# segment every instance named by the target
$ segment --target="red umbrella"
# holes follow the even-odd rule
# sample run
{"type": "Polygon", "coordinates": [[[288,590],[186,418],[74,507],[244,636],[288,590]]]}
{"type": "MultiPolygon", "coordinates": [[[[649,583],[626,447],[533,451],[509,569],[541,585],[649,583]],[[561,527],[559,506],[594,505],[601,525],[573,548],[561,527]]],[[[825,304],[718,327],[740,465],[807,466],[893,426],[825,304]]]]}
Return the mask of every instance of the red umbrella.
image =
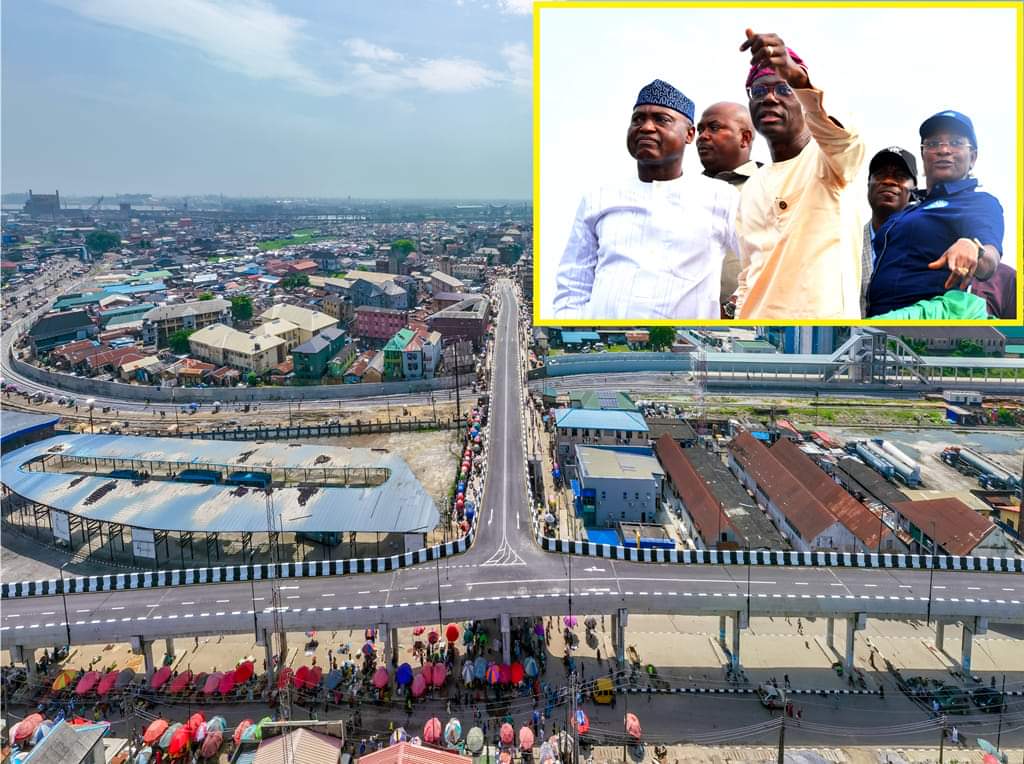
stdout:
{"type": "Polygon", "coordinates": [[[150,681],[150,685],[152,689],[158,689],[171,678],[172,670],[170,666],[163,666],[155,672],[150,681]]]}
{"type": "Polygon", "coordinates": [[[241,684],[247,681],[254,674],[254,665],[252,661],[246,661],[239,664],[236,668],[234,674],[234,679],[237,684],[241,684]]]}
{"type": "Polygon", "coordinates": [[[317,687],[320,683],[322,675],[322,670],[320,666],[313,666],[311,670],[309,670],[305,680],[305,687],[311,689],[317,687]]]}
{"type": "Polygon", "coordinates": [[[103,696],[109,693],[116,683],[119,671],[115,669],[104,675],[97,686],[96,690],[98,695],[103,696]]]}
{"type": "Polygon", "coordinates": [[[413,628],[413,635],[418,636],[423,634],[426,630],[425,626],[420,625],[413,628]]]}
{"type": "Polygon", "coordinates": [[[187,728],[183,726],[176,731],[171,738],[168,748],[168,756],[172,758],[184,755],[188,748],[190,741],[190,736],[187,728]]]}
{"type": "Polygon", "coordinates": [[[417,698],[422,696],[426,690],[426,681],[422,673],[416,675],[412,683],[411,688],[412,695],[417,698]]]}
{"type": "Polygon", "coordinates": [[[225,672],[219,682],[218,689],[221,695],[225,695],[231,692],[235,685],[235,672],[225,672]]]}
{"type": "Polygon", "coordinates": [[[308,666],[303,665],[296,671],[292,681],[294,687],[299,688],[303,687],[307,679],[310,670],[308,666]]]}
{"type": "Polygon", "coordinates": [[[459,638],[461,634],[461,629],[456,623],[449,623],[445,628],[445,637],[448,642],[456,642],[459,638]]]}
{"type": "Polygon", "coordinates": [[[223,742],[223,733],[218,729],[208,733],[202,744],[200,752],[202,757],[207,758],[213,757],[219,750],[223,742]]]}
{"type": "Polygon", "coordinates": [[[242,735],[248,727],[252,725],[253,721],[250,719],[244,719],[237,726],[233,734],[233,740],[236,746],[240,743],[242,735]]]}
{"type": "Polygon", "coordinates": [[[82,695],[86,694],[92,690],[100,680],[101,676],[97,671],[89,671],[81,677],[75,689],[75,694],[82,695]]]}
{"type": "Polygon", "coordinates": [[[149,745],[153,745],[157,743],[169,726],[169,722],[164,719],[156,719],[148,726],[144,734],[143,739],[144,744],[149,745]]]}
{"type": "Polygon", "coordinates": [[[512,744],[514,739],[514,730],[511,724],[503,723],[500,729],[500,739],[503,744],[508,745],[512,744]]]}
{"type": "Polygon", "coordinates": [[[430,644],[436,644],[439,639],[439,633],[435,630],[431,630],[428,634],[428,640],[430,644]]]}
{"type": "Polygon", "coordinates": [[[518,684],[523,681],[525,673],[523,664],[517,661],[511,664],[510,671],[512,684],[518,684]]]}
{"type": "Polygon", "coordinates": [[[440,720],[436,717],[433,717],[425,723],[423,730],[423,741],[429,743],[435,743],[440,739],[442,727],[440,720]]]}
{"type": "Polygon", "coordinates": [[[511,684],[511,667],[507,664],[501,664],[499,668],[500,674],[500,683],[505,684],[511,684]]]}
{"type": "Polygon", "coordinates": [[[218,671],[208,675],[202,689],[203,694],[210,695],[217,691],[224,673],[218,671]]]}
{"type": "Polygon", "coordinates": [[[372,681],[374,687],[381,689],[387,685],[389,680],[389,675],[386,667],[381,666],[377,668],[373,676],[372,681]]]}
{"type": "Polygon", "coordinates": [[[287,686],[293,675],[292,668],[286,667],[279,672],[277,679],[277,689],[283,689],[287,686]]]}
{"type": "Polygon", "coordinates": [[[184,727],[190,740],[195,740],[199,728],[205,721],[205,715],[201,712],[196,712],[190,716],[184,727]]]}
{"type": "Polygon", "coordinates": [[[192,671],[185,671],[173,679],[168,688],[168,693],[175,694],[182,692],[187,688],[193,677],[192,671]]]}
{"type": "Polygon", "coordinates": [[[533,731],[528,726],[523,726],[519,732],[519,744],[520,748],[525,750],[532,749],[535,740],[533,731]]]}
{"type": "Polygon", "coordinates": [[[639,740],[642,734],[642,730],[637,716],[630,712],[625,715],[625,727],[628,734],[635,739],[639,740]]]}
{"type": "Polygon", "coordinates": [[[432,684],[435,686],[439,687],[443,685],[447,677],[447,667],[444,663],[438,662],[433,667],[431,676],[432,684]]]}
{"type": "Polygon", "coordinates": [[[13,742],[25,740],[32,737],[45,718],[39,713],[33,713],[16,724],[12,732],[13,742]]]}

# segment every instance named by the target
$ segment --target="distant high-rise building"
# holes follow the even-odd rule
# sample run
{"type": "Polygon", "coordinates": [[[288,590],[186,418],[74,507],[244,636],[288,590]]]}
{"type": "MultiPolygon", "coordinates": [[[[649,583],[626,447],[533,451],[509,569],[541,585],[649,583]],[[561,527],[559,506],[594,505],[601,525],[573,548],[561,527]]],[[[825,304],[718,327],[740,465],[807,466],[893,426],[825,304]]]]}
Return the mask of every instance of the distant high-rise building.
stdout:
{"type": "Polygon", "coordinates": [[[55,217],[59,215],[60,211],[60,205],[59,190],[52,195],[47,194],[35,195],[31,189],[29,191],[29,197],[24,206],[23,211],[27,214],[33,217],[55,217]]]}
{"type": "Polygon", "coordinates": [[[453,265],[452,258],[446,255],[439,258],[437,270],[449,276],[453,275],[452,269],[453,265]]]}

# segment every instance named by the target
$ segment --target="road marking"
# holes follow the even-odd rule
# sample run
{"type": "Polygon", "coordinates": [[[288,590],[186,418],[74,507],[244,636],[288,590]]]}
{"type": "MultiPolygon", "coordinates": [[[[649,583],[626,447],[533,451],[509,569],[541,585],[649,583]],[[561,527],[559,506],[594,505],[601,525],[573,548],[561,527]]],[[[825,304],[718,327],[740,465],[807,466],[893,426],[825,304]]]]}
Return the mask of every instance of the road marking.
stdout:
{"type": "Polygon", "coordinates": [[[863,585],[868,588],[877,588],[877,584],[876,584],[867,583],[863,585]]]}
{"type": "Polygon", "coordinates": [[[280,586],[279,588],[282,590],[296,590],[300,588],[298,585],[291,585],[289,586],[280,586]]]}
{"type": "Polygon", "coordinates": [[[230,602],[230,600],[226,599],[219,599],[215,601],[217,602],[215,603],[221,604],[230,602]]]}
{"type": "Polygon", "coordinates": [[[301,595],[287,595],[286,598],[289,599],[296,599],[301,597],[301,595]]]}
{"type": "Polygon", "coordinates": [[[126,609],[125,608],[125,606],[113,606],[112,605],[111,610],[117,611],[126,609]]]}
{"type": "Polygon", "coordinates": [[[976,591],[980,590],[980,587],[978,587],[968,586],[967,589],[970,590],[976,591]]]}
{"type": "Polygon", "coordinates": [[[810,584],[807,582],[795,582],[794,581],[795,585],[803,586],[807,586],[810,584]]]}
{"type": "MultiPolygon", "coordinates": [[[[11,614],[6,617],[10,618],[16,618],[20,617],[20,614],[11,614]]],[[[87,612],[89,611],[84,611],[87,612]]]]}
{"type": "Polygon", "coordinates": [[[53,615],[55,614],[54,611],[45,611],[47,612],[42,612],[41,615],[53,615]]]}
{"type": "Polygon", "coordinates": [[[91,611],[88,609],[80,609],[75,611],[77,612],[75,613],[87,613],[91,611]]]}
{"type": "Polygon", "coordinates": [[[403,590],[410,591],[416,590],[420,587],[416,586],[408,586],[403,588],[405,589],[403,590]]]}
{"type": "Polygon", "coordinates": [[[321,596],[324,597],[334,597],[335,595],[335,593],[322,593],[321,596]]]}
{"type": "Polygon", "coordinates": [[[359,591],[358,594],[364,595],[372,593],[368,590],[364,590],[366,591],[359,591]]]}

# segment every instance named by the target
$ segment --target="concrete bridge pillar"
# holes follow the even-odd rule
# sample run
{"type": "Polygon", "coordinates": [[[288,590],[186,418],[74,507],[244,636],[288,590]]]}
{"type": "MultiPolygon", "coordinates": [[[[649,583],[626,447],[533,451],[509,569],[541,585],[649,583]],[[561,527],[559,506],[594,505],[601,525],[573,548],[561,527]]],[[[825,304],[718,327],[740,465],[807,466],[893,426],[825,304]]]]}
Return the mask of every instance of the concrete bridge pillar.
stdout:
{"type": "Polygon", "coordinates": [[[740,659],[741,631],[748,628],[748,619],[745,611],[739,611],[732,615],[733,625],[731,652],[730,659],[731,665],[734,670],[738,670],[741,664],[740,659]]]}
{"type": "Polygon", "coordinates": [[[866,624],[866,614],[859,613],[848,617],[846,625],[846,642],[845,667],[848,672],[852,672],[854,668],[855,633],[865,628],[866,624]]]}
{"type": "Polygon", "coordinates": [[[501,637],[502,657],[503,663],[507,665],[511,663],[511,615],[503,612],[500,616],[500,629],[501,637]]]}
{"type": "Polygon", "coordinates": [[[936,621],[935,643],[935,647],[940,651],[944,651],[944,642],[945,622],[941,621],[936,621]]]}
{"type": "Polygon", "coordinates": [[[970,675],[971,671],[971,661],[973,637],[976,635],[982,635],[987,632],[988,618],[976,617],[965,620],[963,624],[961,652],[961,670],[965,675],[970,675]]]}
{"type": "Polygon", "coordinates": [[[720,644],[724,649],[726,646],[726,622],[727,616],[723,614],[719,616],[719,640],[720,644]]]}
{"type": "Polygon", "coordinates": [[[169,637],[165,639],[165,650],[166,654],[171,656],[175,656],[174,642],[173,638],[169,637]]]}
{"type": "Polygon", "coordinates": [[[258,637],[257,644],[264,646],[268,690],[273,688],[277,673],[274,661],[273,642],[272,635],[266,628],[261,628],[258,633],[258,637]]]}
{"type": "Polygon", "coordinates": [[[10,655],[12,663],[24,662],[26,667],[27,675],[29,681],[34,680],[38,675],[35,657],[35,648],[27,648],[20,645],[12,645],[10,651],[10,655]]]}
{"type": "Polygon", "coordinates": [[[613,642],[617,664],[621,669],[625,664],[626,640],[626,627],[628,623],[628,610],[625,608],[619,608],[616,612],[612,614],[613,642]]]}
{"type": "Polygon", "coordinates": [[[155,671],[155,666],[153,658],[152,650],[154,643],[152,640],[146,640],[139,636],[134,636],[130,638],[130,645],[133,653],[142,655],[144,659],[144,665],[147,678],[152,678],[155,671]]]}
{"type": "Polygon", "coordinates": [[[826,643],[829,648],[834,649],[835,647],[834,643],[835,619],[829,616],[826,620],[827,631],[826,629],[826,643]]]}

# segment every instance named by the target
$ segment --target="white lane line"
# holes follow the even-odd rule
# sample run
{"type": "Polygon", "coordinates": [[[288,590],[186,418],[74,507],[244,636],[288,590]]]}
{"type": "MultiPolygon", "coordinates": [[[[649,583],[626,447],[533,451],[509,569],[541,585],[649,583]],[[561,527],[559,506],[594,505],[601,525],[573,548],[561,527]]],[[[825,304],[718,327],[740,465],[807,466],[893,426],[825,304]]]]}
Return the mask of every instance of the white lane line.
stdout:
{"type": "Polygon", "coordinates": [[[80,609],[75,611],[77,612],[75,613],[86,613],[90,612],[90,609],[80,609]]]}
{"type": "Polygon", "coordinates": [[[335,593],[322,593],[321,596],[324,597],[334,597],[335,595],[335,593]]]}
{"type": "Polygon", "coordinates": [[[126,606],[112,606],[110,609],[115,611],[124,610],[126,606]]]}
{"type": "Polygon", "coordinates": [[[807,582],[795,582],[794,581],[795,585],[802,586],[807,586],[810,584],[807,582]]]}
{"type": "Polygon", "coordinates": [[[286,598],[289,599],[297,599],[301,597],[301,595],[287,595],[286,598]]]}
{"type": "Polygon", "coordinates": [[[221,604],[230,602],[230,600],[226,599],[219,599],[215,601],[217,602],[215,603],[221,604]]]}
{"type": "Polygon", "coordinates": [[[193,601],[184,601],[180,603],[183,605],[188,605],[190,606],[195,604],[195,602],[193,601]]]}
{"type": "Polygon", "coordinates": [[[56,613],[53,611],[45,611],[47,612],[42,612],[41,615],[53,615],[56,613]]]}
{"type": "Polygon", "coordinates": [[[364,595],[372,593],[368,590],[364,590],[366,591],[359,591],[358,594],[364,595]]]}

